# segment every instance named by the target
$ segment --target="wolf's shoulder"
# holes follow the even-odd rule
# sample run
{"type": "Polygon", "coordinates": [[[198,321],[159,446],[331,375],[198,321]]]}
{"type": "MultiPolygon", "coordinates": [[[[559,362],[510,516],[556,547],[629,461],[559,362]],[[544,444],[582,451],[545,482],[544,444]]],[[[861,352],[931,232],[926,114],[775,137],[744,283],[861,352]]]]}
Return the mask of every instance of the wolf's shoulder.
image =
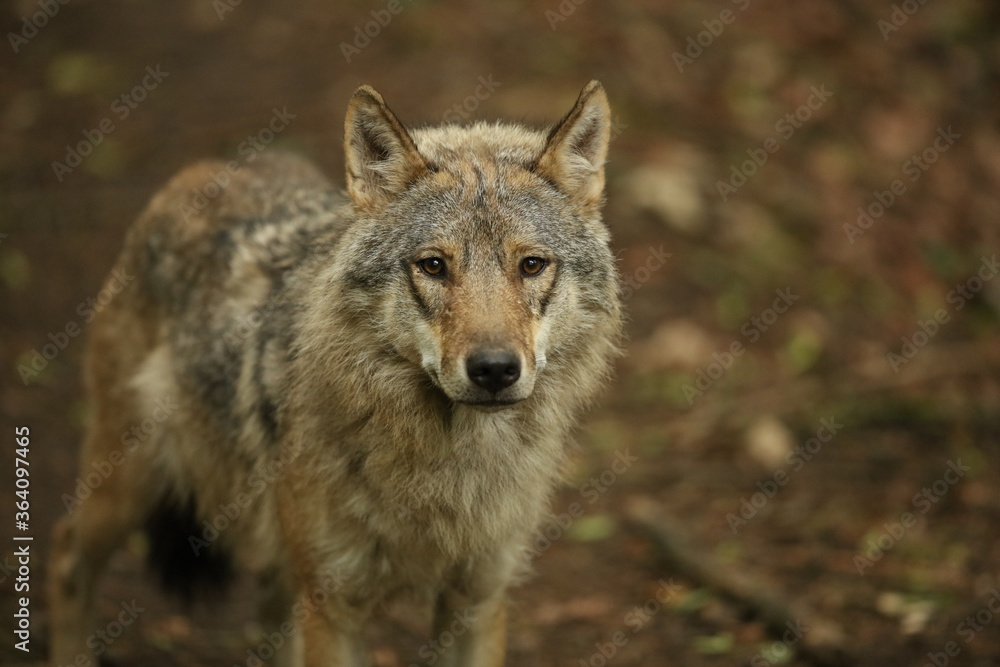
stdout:
{"type": "Polygon", "coordinates": [[[216,289],[251,273],[267,276],[272,284],[280,283],[280,275],[300,265],[325,248],[333,247],[353,217],[346,199],[307,159],[278,152],[260,154],[250,163],[211,161],[199,162],[179,172],[155,195],[125,241],[127,264],[136,268],[154,300],[184,304],[197,287],[216,289]]]}
{"type": "Polygon", "coordinates": [[[140,231],[145,227],[162,235],[167,235],[178,245],[196,243],[203,238],[247,227],[284,228],[286,234],[292,235],[325,228],[335,224],[345,212],[345,199],[310,161],[295,155],[275,152],[257,155],[253,161],[243,164],[237,161],[202,161],[183,169],[154,196],[138,225],[140,231]]]}

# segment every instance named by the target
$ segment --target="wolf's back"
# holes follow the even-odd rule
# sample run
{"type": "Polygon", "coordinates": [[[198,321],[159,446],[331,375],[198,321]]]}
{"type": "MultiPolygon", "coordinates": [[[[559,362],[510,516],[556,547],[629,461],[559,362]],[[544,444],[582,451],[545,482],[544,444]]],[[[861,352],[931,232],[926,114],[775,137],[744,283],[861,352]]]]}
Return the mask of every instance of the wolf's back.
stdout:
{"type": "Polygon", "coordinates": [[[286,335],[291,306],[283,296],[294,273],[310,261],[333,250],[349,215],[342,198],[307,160],[283,154],[263,154],[244,167],[235,163],[208,162],[195,165],[178,174],[156,195],[131,232],[118,263],[123,274],[135,277],[135,284],[120,305],[133,313],[142,313],[157,326],[149,347],[168,345],[179,388],[211,411],[216,427],[237,439],[249,420],[262,420],[267,430],[273,430],[273,408],[259,368],[268,340],[286,335]]]}

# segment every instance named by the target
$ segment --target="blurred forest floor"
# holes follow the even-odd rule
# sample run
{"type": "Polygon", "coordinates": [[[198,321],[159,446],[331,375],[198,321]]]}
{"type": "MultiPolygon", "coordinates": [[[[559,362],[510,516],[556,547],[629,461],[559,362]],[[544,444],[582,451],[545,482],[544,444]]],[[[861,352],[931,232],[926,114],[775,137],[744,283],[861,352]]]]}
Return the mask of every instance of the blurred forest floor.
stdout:
{"type": "MultiPolygon", "coordinates": [[[[503,118],[546,124],[561,116],[590,77],[604,81],[615,115],[606,210],[626,286],[630,343],[616,380],[580,432],[576,467],[552,508],[557,516],[580,503],[584,515],[554,520],[538,543],[537,575],[514,591],[508,664],[520,667],[774,665],[1000,665],[1000,368],[998,244],[1000,237],[1000,7],[983,1],[867,3],[857,0],[796,2],[501,2],[485,7],[455,0],[373,3],[342,9],[317,1],[11,2],[1,12],[9,45],[0,49],[0,359],[5,370],[0,395],[4,434],[24,423],[32,428],[33,636],[30,656],[16,651],[4,629],[0,663],[33,665],[45,658],[44,558],[48,532],[75,480],[78,443],[85,414],[78,373],[83,336],[59,336],[84,324],[126,230],[158,185],[197,158],[238,156],[241,142],[265,127],[277,108],[295,116],[268,146],[306,153],[342,184],[342,119],[350,93],[361,83],[373,84],[406,123],[503,118]],[[25,382],[16,369],[57,339],[64,349],[25,382]],[[70,153],[83,142],[79,167],[70,153]]],[[[148,610],[109,647],[116,665],[244,665],[255,637],[248,585],[188,616],[144,578],[139,539],[114,560],[100,593],[106,619],[132,598],[148,610]]],[[[429,633],[424,617],[404,608],[373,630],[374,662],[381,667],[415,664],[429,633]]],[[[11,542],[0,543],[0,628],[10,627],[14,605],[11,542]]],[[[12,475],[3,473],[0,527],[13,526],[12,475]]],[[[5,436],[1,469],[13,468],[12,438],[5,436]]]]}

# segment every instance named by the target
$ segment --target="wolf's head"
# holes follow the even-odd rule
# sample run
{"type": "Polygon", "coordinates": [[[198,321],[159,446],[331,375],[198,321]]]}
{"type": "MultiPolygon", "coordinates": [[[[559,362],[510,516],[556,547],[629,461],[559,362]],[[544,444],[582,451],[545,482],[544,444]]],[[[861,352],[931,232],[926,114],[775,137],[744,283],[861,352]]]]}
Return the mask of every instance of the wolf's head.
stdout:
{"type": "Polygon", "coordinates": [[[605,228],[600,218],[610,123],[607,99],[600,82],[590,82],[570,112],[547,132],[507,124],[433,127],[407,131],[374,89],[361,86],[351,99],[346,120],[347,187],[357,219],[343,240],[351,259],[343,275],[358,304],[362,303],[385,345],[421,368],[451,401],[491,409],[529,398],[540,377],[561,365],[564,377],[604,365],[586,340],[617,330],[619,313],[617,278],[605,228]]]}

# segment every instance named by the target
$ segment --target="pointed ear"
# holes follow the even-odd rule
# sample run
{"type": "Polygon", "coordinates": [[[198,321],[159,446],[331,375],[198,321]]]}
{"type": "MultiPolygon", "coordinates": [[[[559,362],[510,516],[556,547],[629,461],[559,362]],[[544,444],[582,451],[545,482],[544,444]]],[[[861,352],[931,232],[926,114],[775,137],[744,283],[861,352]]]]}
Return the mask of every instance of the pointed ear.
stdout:
{"type": "Polygon", "coordinates": [[[584,205],[600,203],[604,187],[604,168],[610,137],[610,110],[605,92],[599,81],[594,80],[585,86],[572,110],[550,132],[546,146],[536,164],[535,172],[554,183],[573,199],[584,205]]]}
{"type": "Polygon", "coordinates": [[[349,104],[345,122],[346,179],[348,192],[356,207],[366,209],[384,206],[427,170],[427,166],[410,135],[375,90],[367,86],[361,86],[354,94],[349,104]]]}

